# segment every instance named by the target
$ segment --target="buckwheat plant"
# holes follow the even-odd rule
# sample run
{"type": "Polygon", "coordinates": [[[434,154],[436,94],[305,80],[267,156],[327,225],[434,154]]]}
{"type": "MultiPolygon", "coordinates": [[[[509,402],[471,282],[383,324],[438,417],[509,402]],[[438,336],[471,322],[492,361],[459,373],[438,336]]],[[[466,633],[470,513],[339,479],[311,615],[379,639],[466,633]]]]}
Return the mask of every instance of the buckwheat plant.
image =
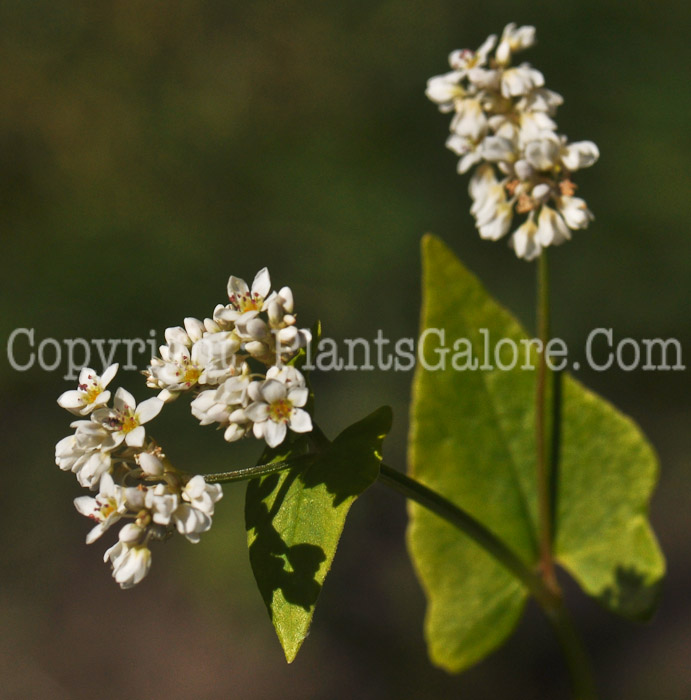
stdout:
{"type": "Polygon", "coordinates": [[[564,242],[594,219],[584,200],[575,196],[574,172],[597,162],[598,148],[590,141],[571,142],[558,132],[554,118],[562,96],[545,87],[542,73],[526,63],[512,64],[515,55],[534,45],[535,28],[508,24],[499,39],[493,34],[477,49],[451,52],[451,71],[428,81],[427,96],[453,117],[447,146],[460,157],[458,172],[470,172],[471,211],[481,236],[494,241],[508,234],[517,257],[537,261],[537,337],[531,338],[512,315],[497,303],[442,242],[428,234],[423,240],[423,298],[408,440],[408,475],[382,463],[382,443],[392,424],[391,410],[384,406],[329,439],[315,421],[306,350],[319,342],[320,326],[299,328],[290,287],[272,291],[268,270],[261,269],[250,286],[236,276],[228,279],[228,301],[202,321],[192,317],[165,332],[165,341],[145,373],[147,387],[157,394],[140,401],[123,389],[109,390],[118,368],[82,369],[77,389],[65,392],[57,402],[77,417],[71,434],[56,445],[56,463],[94,494],[75,498],[76,509],[94,522],[86,543],[94,542],[116,523],[120,526],[116,543],[105,552],[117,584],[126,589],[139,583],[151,568],[151,544],[178,533],[195,544],[210,527],[223,484],[246,480],[245,516],[250,564],[288,662],[293,660],[307,635],[318,595],[330,569],[350,506],[376,480],[411,500],[407,545],[428,604],[424,631],[431,661],[448,672],[463,672],[502,644],[515,629],[529,597],[542,607],[562,648],[576,699],[597,697],[588,659],[565,602],[560,577],[570,575],[585,593],[616,614],[639,620],[653,612],[666,565],[648,520],[648,505],[659,474],[656,455],[635,423],[569,376],[555,360],[550,335],[547,248],[564,242]],[[173,466],[149,430],[166,403],[188,398],[192,415],[202,426],[215,425],[228,443],[255,438],[265,445],[257,465],[209,474],[188,474],[173,466]]]}

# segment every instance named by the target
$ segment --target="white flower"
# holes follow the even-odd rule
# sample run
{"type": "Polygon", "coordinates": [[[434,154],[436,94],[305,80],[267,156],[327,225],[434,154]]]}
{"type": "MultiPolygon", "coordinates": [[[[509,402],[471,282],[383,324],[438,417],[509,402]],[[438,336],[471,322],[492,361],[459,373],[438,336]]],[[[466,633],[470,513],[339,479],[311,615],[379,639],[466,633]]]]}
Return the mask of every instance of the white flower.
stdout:
{"type": "Polygon", "coordinates": [[[527,143],[525,150],[525,159],[532,167],[539,171],[545,171],[553,169],[559,162],[562,147],[556,135],[550,135],[543,138],[527,143]]]}
{"type": "Polygon", "coordinates": [[[149,572],[151,564],[151,553],[146,545],[140,543],[144,535],[144,529],[132,523],[121,528],[118,542],[104,553],[104,561],[110,560],[113,570],[113,577],[122,589],[128,589],[140,582],[149,572]]]}
{"type": "Polygon", "coordinates": [[[504,201],[498,204],[489,215],[483,219],[477,218],[476,223],[481,238],[489,240],[497,240],[504,236],[509,231],[513,217],[513,202],[504,201]]]}
{"type": "Polygon", "coordinates": [[[506,193],[503,182],[498,181],[491,165],[484,164],[479,167],[471,178],[469,185],[469,193],[473,201],[471,212],[475,218],[483,221],[490,217],[493,209],[506,201],[506,193]]]}
{"type": "Polygon", "coordinates": [[[211,517],[214,513],[214,506],[223,496],[222,488],[220,484],[210,484],[205,481],[203,476],[197,475],[188,481],[182,491],[182,499],[187,502],[193,507],[205,513],[211,517]]]}
{"type": "Polygon", "coordinates": [[[434,77],[428,80],[425,95],[432,101],[439,105],[439,110],[444,113],[450,112],[454,109],[454,105],[464,97],[466,92],[460,85],[460,81],[463,77],[463,73],[459,71],[454,71],[434,77]]]}
{"type": "Polygon", "coordinates": [[[541,72],[533,68],[529,64],[525,63],[519,66],[505,70],[502,75],[501,80],[501,94],[506,98],[522,96],[526,95],[533,89],[542,87],[544,84],[544,77],[541,72]]]}
{"type": "Polygon", "coordinates": [[[149,487],[146,491],[144,503],[145,507],[150,511],[153,522],[159,525],[168,525],[172,515],[179,505],[179,496],[175,493],[171,492],[167,484],[159,483],[152,487],[149,487]]]}
{"type": "Polygon", "coordinates": [[[161,476],[165,470],[164,464],[159,457],[154,454],[147,452],[141,452],[136,455],[135,458],[142,470],[142,472],[148,476],[161,476]]]}
{"type": "Polygon", "coordinates": [[[221,486],[217,484],[208,484],[200,474],[192,478],[183,489],[181,494],[183,501],[173,514],[173,519],[179,532],[185,536],[188,540],[194,543],[199,541],[201,533],[207,531],[210,527],[215,504],[223,495],[221,486]]]}
{"type": "Polygon", "coordinates": [[[558,107],[563,104],[563,97],[558,93],[543,87],[535,89],[519,99],[516,105],[516,109],[520,112],[544,112],[550,115],[554,115],[558,107]]]}
{"type": "Polygon", "coordinates": [[[469,70],[467,74],[468,80],[477,90],[494,91],[498,91],[501,83],[501,71],[498,70],[476,67],[469,70]]]}
{"type": "Polygon", "coordinates": [[[118,369],[118,364],[113,364],[108,367],[100,377],[92,368],[84,368],[80,371],[78,389],[64,392],[58,399],[58,404],[74,414],[85,416],[95,409],[106,404],[110,398],[110,392],[105,389],[115,375],[118,369]]]}
{"type": "Polygon", "coordinates": [[[453,69],[461,71],[466,71],[474,67],[485,65],[489,54],[494,48],[498,37],[494,34],[489,36],[475,52],[468,49],[457,50],[452,52],[449,56],[449,64],[453,69]]]}
{"type": "Polygon", "coordinates": [[[508,23],[503,31],[502,36],[495,55],[497,62],[502,65],[508,65],[512,58],[512,54],[520,50],[528,48],[534,45],[535,41],[535,27],[531,26],[522,26],[517,29],[515,23],[508,23]]]}
{"type": "Polygon", "coordinates": [[[475,99],[464,99],[456,106],[456,113],[451,123],[450,128],[452,132],[461,136],[477,141],[481,139],[485,134],[487,130],[487,119],[479,101],[475,99]]]}
{"type": "Polygon", "coordinates": [[[559,245],[572,237],[563,218],[553,209],[547,206],[543,206],[538,216],[538,230],[536,236],[541,245],[544,247],[551,245],[559,245]]]}
{"type": "Polygon", "coordinates": [[[513,234],[510,243],[519,258],[523,258],[529,261],[540,255],[542,249],[540,244],[536,237],[537,231],[537,227],[531,217],[524,222],[513,234]]]}
{"type": "Polygon", "coordinates": [[[123,388],[119,388],[115,393],[113,409],[101,408],[94,412],[93,419],[109,430],[113,431],[116,436],[124,436],[124,441],[128,446],[137,447],[143,446],[145,437],[145,430],[143,424],[148,422],[158,415],[163,406],[163,402],[157,398],[150,398],[137,405],[133,396],[123,388]]]}
{"type": "Polygon", "coordinates": [[[70,425],[76,429],[74,434],[59,441],[56,446],[56,463],[62,470],[75,472],[80,485],[95,490],[102,475],[110,470],[111,464],[111,452],[122,443],[123,437],[115,434],[94,422],[90,421],[76,421],[70,425]]]}
{"type": "Polygon", "coordinates": [[[207,390],[200,393],[191,403],[192,414],[199,420],[201,425],[207,425],[215,422],[228,426],[223,437],[230,442],[236,441],[245,435],[251,427],[251,423],[244,410],[249,403],[248,390],[250,383],[249,377],[246,373],[240,376],[234,377],[227,380],[216,390],[207,390]]]}
{"type": "Polygon", "coordinates": [[[517,152],[515,144],[510,140],[506,138],[498,136],[487,136],[482,143],[481,156],[489,162],[502,162],[511,163],[515,161],[517,157],[517,152]]]}
{"type": "Polygon", "coordinates": [[[251,290],[245,281],[234,276],[229,277],[227,288],[230,303],[226,308],[214,315],[214,319],[220,319],[226,322],[235,322],[246,312],[263,310],[265,301],[270,299],[269,294],[271,286],[269,273],[267,268],[262,268],[255,276],[251,290]]]}
{"type": "Polygon", "coordinates": [[[270,447],[275,447],[282,443],[289,428],[295,432],[302,433],[311,431],[312,423],[309,414],[301,408],[306,404],[309,392],[300,373],[292,367],[286,367],[282,369],[272,368],[267,373],[267,379],[262,382],[251,382],[248,391],[249,398],[253,401],[245,410],[245,414],[254,423],[253,430],[255,437],[265,440],[270,447]]]}
{"type": "Polygon", "coordinates": [[[565,221],[568,227],[572,229],[585,229],[594,218],[592,214],[587,207],[586,203],[583,199],[576,197],[564,196],[556,200],[559,212],[565,221]]]}
{"type": "Polygon", "coordinates": [[[153,358],[147,373],[147,386],[162,389],[157,398],[166,403],[176,399],[179,394],[201,384],[216,385],[228,377],[237,373],[243,361],[234,354],[240,347],[240,340],[234,332],[218,332],[212,333],[204,332],[203,336],[193,341],[190,336],[188,344],[176,341],[160,348],[161,358],[153,358]]]}
{"type": "Polygon", "coordinates": [[[479,144],[467,138],[455,134],[451,134],[446,141],[446,147],[461,157],[458,164],[457,169],[460,174],[467,172],[472,166],[478,163],[482,160],[482,156],[478,149],[479,144]]]}
{"type": "Polygon", "coordinates": [[[82,514],[98,523],[87,535],[86,542],[90,544],[100,537],[109,527],[120,519],[127,509],[125,497],[125,489],[115,484],[110,474],[106,473],[101,477],[99,493],[96,497],[82,496],[74,499],[74,506],[82,514]]]}
{"type": "Polygon", "coordinates": [[[211,517],[204,512],[186,503],[182,503],[177,509],[173,515],[173,519],[179,533],[185,536],[190,542],[195,543],[199,542],[200,538],[200,534],[209,530],[212,523],[211,517]]]}
{"type": "Polygon", "coordinates": [[[591,166],[599,159],[599,150],[594,142],[588,141],[582,141],[570,144],[565,147],[562,153],[562,161],[565,167],[572,171],[591,166]]]}

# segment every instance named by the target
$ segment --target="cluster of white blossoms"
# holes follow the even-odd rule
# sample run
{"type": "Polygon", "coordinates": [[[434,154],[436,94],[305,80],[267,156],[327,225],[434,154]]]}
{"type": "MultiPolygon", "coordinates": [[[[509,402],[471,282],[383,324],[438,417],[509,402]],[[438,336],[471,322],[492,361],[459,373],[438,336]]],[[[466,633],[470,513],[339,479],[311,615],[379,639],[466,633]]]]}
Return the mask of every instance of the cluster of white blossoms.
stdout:
{"type": "Polygon", "coordinates": [[[311,341],[310,331],[297,328],[292,291],[287,287],[272,293],[269,273],[265,267],[256,274],[251,289],[243,279],[231,276],[227,287],[229,304],[216,306],[212,317],[203,321],[193,318],[185,318],[183,327],[168,328],[165,333],[167,344],[160,347],[160,357],[153,359],[147,373],[147,385],[161,390],[158,396],[164,403],[173,400],[184,392],[192,391],[196,395],[191,404],[192,413],[202,425],[217,424],[224,429],[224,437],[229,443],[251,434],[275,448],[285,439],[288,429],[302,434],[312,430],[311,418],[305,409],[309,393],[305,379],[297,369],[286,364],[311,341]]]}
{"type": "Polygon", "coordinates": [[[473,202],[471,209],[481,238],[497,241],[511,230],[514,215],[526,215],[525,221],[513,231],[510,243],[519,257],[531,260],[539,256],[544,247],[560,244],[571,238],[570,230],[586,228],[593,217],[584,200],[574,196],[576,187],[571,178],[573,171],[593,165],[599,157],[597,146],[589,141],[569,143],[565,136],[558,134],[554,116],[563,99],[559,94],[544,87],[544,75],[529,64],[511,65],[514,54],[533,45],[535,41],[535,27],[510,24],[505,27],[500,40],[493,34],[475,51],[465,49],[452,52],[448,58],[452,71],[428,80],[426,94],[444,113],[453,112],[447,147],[459,156],[458,171],[464,173],[477,166],[471,178],[469,192],[473,202]]]}
{"type": "Polygon", "coordinates": [[[129,392],[119,387],[112,398],[108,388],[119,366],[109,366],[100,377],[91,367],[80,371],[78,389],[65,392],[58,399],[59,405],[81,418],[70,425],[75,432],[56,444],[56,462],[61,469],[74,472],[81,486],[99,493],[74,499],[77,510],[97,523],[86,538],[91,544],[116,522],[125,521],[116,544],[105,552],[105,561],[111,561],[113,576],[123,589],[134,586],[146,576],[151,564],[150,542],[169,538],[176,530],[194,544],[210,528],[216,502],[222,497],[221,485],[208,483],[202,475],[191,476],[175,469],[154,439],[146,433],[145,424],[157,416],[165,404],[186,392],[191,396],[191,412],[203,425],[216,423],[224,429],[224,437],[229,443],[250,434],[276,448],[291,431],[304,434],[312,430],[312,419],[305,409],[310,393],[302,373],[287,363],[312,339],[308,330],[297,329],[291,290],[287,287],[273,293],[266,267],[257,274],[251,288],[242,280],[231,276],[228,283],[229,304],[216,306],[211,319],[186,318],[183,326],[165,330],[166,345],[159,347],[160,357],[154,358],[145,374],[148,387],[159,389],[159,394],[138,404],[129,392]]]}
{"type": "Polygon", "coordinates": [[[121,520],[128,521],[120,530],[117,543],[106,551],[104,560],[112,563],[114,580],[123,588],[130,588],[143,579],[151,567],[150,541],[167,539],[176,530],[192,542],[198,542],[201,534],[210,528],[215,504],[222,496],[221,485],[207,484],[202,476],[190,476],[177,471],[167,460],[162,450],[146,432],[145,424],[157,416],[164,404],[159,398],[150,398],[138,404],[129,392],[120,387],[115,393],[112,406],[108,405],[111,395],[106,388],[117,372],[118,366],[113,364],[100,376],[89,367],[81,371],[77,390],[64,392],[58,399],[59,405],[84,419],[72,422],[73,433],[56,444],[56,463],[63,470],[73,472],[82,486],[98,492],[95,497],[83,496],[75,499],[75,506],[79,512],[97,523],[87,536],[87,543],[93,543],[112,525],[121,520]]]}

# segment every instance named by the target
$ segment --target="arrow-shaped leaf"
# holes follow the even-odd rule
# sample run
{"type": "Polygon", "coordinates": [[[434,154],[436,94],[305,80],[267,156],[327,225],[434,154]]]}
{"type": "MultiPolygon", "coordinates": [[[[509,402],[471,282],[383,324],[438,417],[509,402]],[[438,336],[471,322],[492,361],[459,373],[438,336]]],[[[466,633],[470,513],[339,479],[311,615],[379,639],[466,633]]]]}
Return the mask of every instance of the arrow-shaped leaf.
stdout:
{"type": "MultiPolygon", "coordinates": [[[[357,497],[378,478],[382,442],[391,427],[392,416],[389,407],[384,407],[345,430],[322,452],[309,461],[307,466],[266,476],[249,482],[246,497],[246,524],[251,565],[259,588],[288,661],[293,661],[307,634],[319,593],[332,563],[348,511],[357,497]]],[[[305,453],[307,441],[301,437],[291,447],[267,452],[261,462],[293,459],[305,453]]]]}
{"type": "MultiPolygon", "coordinates": [[[[437,238],[427,236],[423,243],[423,300],[421,339],[429,328],[423,350],[426,363],[432,367],[441,359],[442,345],[452,350],[446,355],[446,368],[434,370],[418,365],[415,375],[409,452],[410,474],[465,509],[503,539],[529,565],[537,565],[534,392],[535,372],[523,369],[527,335],[514,318],[488,295],[479,282],[437,238]],[[495,348],[501,363],[510,365],[514,355],[510,342],[516,344],[522,353],[515,369],[501,370],[495,361],[495,348]],[[486,345],[493,369],[483,369],[486,345]]],[[[556,487],[555,552],[558,560],[579,582],[585,590],[615,612],[630,617],[646,616],[654,604],[657,586],[664,573],[664,561],[647,519],[648,502],[657,479],[657,458],[635,423],[567,375],[562,377],[563,404],[558,428],[561,440],[556,487]]],[[[426,636],[432,662],[451,671],[461,671],[484,657],[506,639],[519,619],[528,592],[483,550],[435,516],[412,504],[408,540],[411,556],[427,596],[426,636]]]]}

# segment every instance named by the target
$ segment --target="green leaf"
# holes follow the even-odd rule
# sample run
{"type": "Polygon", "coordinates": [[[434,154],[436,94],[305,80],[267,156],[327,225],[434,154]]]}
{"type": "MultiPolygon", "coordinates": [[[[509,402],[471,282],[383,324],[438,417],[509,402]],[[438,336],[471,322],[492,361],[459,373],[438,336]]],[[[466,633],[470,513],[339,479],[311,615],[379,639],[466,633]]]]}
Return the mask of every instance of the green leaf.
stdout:
{"type": "MultiPolygon", "coordinates": [[[[259,588],[288,661],[292,662],[307,634],[319,593],[332,563],[348,511],[357,497],[378,478],[382,441],[390,429],[392,418],[390,407],[382,407],[364,419],[346,429],[305,467],[266,476],[249,482],[246,497],[246,525],[251,565],[259,588]]],[[[310,436],[300,436],[293,444],[266,452],[261,462],[277,461],[294,458],[307,452],[310,436]]]]}
{"type": "MultiPolygon", "coordinates": [[[[529,566],[538,564],[534,410],[535,372],[522,368],[526,352],[522,349],[516,369],[461,369],[474,358],[482,368],[487,345],[490,364],[495,365],[495,344],[504,337],[519,345],[529,337],[510,313],[492,299],[478,281],[438,239],[427,235],[423,240],[423,304],[421,330],[438,329],[445,332],[445,344],[435,332],[429,332],[423,349],[427,365],[437,362],[442,345],[451,349],[446,358],[446,369],[428,370],[418,363],[414,380],[409,451],[410,474],[465,509],[503,539],[529,566]]],[[[651,612],[665,564],[647,519],[648,502],[657,479],[658,466],[654,453],[634,422],[567,375],[561,375],[555,390],[560,390],[564,401],[557,427],[561,446],[556,477],[555,556],[587,592],[615,612],[628,617],[643,617],[651,612]]],[[[425,628],[431,660],[448,671],[459,672],[486,656],[506,639],[519,620],[527,595],[526,589],[478,546],[435,516],[413,503],[408,538],[410,553],[428,600],[425,628]]],[[[507,342],[499,346],[499,361],[509,365],[513,354],[507,342]]],[[[538,365],[532,352],[532,366],[538,365]]]]}

